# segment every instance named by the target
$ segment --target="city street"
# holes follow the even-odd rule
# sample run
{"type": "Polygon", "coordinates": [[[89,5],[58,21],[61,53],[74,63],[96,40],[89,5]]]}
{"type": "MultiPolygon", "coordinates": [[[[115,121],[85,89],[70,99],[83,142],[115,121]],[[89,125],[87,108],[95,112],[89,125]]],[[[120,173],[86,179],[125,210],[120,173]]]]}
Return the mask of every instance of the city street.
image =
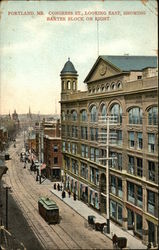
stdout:
{"type": "MultiPolygon", "coordinates": [[[[87,221],[68,206],[61,200],[50,191],[53,185],[53,183],[45,181],[44,183],[40,184],[36,180],[36,174],[30,171],[30,165],[28,162],[26,168],[24,168],[24,163],[20,161],[20,156],[19,156],[24,144],[23,138],[22,136],[17,139],[16,145],[15,149],[12,144],[9,150],[10,155],[12,159],[6,162],[8,168],[8,172],[3,178],[3,180],[7,186],[11,187],[11,194],[13,198],[17,203],[29,225],[39,241],[43,249],[108,249],[112,249],[112,241],[103,234],[94,230],[87,225],[87,221]],[[38,200],[39,196],[47,196],[55,201],[59,207],[60,217],[60,223],[55,225],[48,225],[44,220],[39,214],[38,209],[38,200]]],[[[33,245],[33,249],[35,249],[33,245]]]]}

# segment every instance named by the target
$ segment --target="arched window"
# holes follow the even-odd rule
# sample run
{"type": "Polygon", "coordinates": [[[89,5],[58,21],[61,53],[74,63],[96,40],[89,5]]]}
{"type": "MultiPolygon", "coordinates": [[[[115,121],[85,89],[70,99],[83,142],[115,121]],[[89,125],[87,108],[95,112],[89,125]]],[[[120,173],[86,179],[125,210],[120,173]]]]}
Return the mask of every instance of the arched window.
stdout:
{"type": "Polygon", "coordinates": [[[113,117],[118,120],[116,121],[121,124],[122,122],[122,109],[119,104],[114,104],[111,109],[110,112],[112,116],[115,116],[113,117]]]}
{"type": "Polygon", "coordinates": [[[148,124],[151,125],[157,125],[158,123],[158,107],[155,106],[151,108],[148,110],[148,124]]]}
{"type": "Polygon", "coordinates": [[[106,117],[106,112],[107,114],[106,108],[105,104],[104,106],[103,104],[101,111],[101,113],[102,117],[106,117]]]}
{"type": "Polygon", "coordinates": [[[73,90],[76,90],[76,83],[77,82],[73,81],[73,90]]]}
{"type": "Polygon", "coordinates": [[[89,93],[93,92],[91,90],[91,89],[89,89],[89,93]]]}
{"type": "Polygon", "coordinates": [[[142,124],[142,109],[138,108],[140,107],[134,107],[136,108],[131,108],[129,111],[129,124],[142,124]]]}
{"type": "Polygon", "coordinates": [[[72,121],[77,121],[77,112],[74,110],[72,113],[72,121]]]}
{"type": "Polygon", "coordinates": [[[113,90],[117,89],[116,88],[116,84],[113,82],[111,87],[112,87],[113,90]]]}
{"type": "Polygon", "coordinates": [[[106,85],[106,90],[109,91],[110,89],[110,85],[106,85]]]}
{"type": "Polygon", "coordinates": [[[67,89],[70,90],[71,89],[71,85],[70,81],[67,81],[67,89]]]}
{"type": "Polygon", "coordinates": [[[105,88],[103,85],[101,88],[102,93],[103,91],[104,93],[105,88]]]}
{"type": "Polygon", "coordinates": [[[84,121],[82,122],[87,121],[87,111],[86,110],[82,110],[81,115],[81,121],[84,121]]]}
{"type": "Polygon", "coordinates": [[[65,90],[65,83],[66,82],[62,81],[62,90],[65,90]]]}
{"type": "Polygon", "coordinates": [[[61,116],[61,120],[64,121],[66,120],[65,113],[66,112],[62,111],[61,116]]]}
{"type": "Polygon", "coordinates": [[[91,122],[96,122],[97,120],[97,110],[96,106],[93,106],[91,109],[91,122]]]}
{"type": "Polygon", "coordinates": [[[121,82],[118,82],[117,85],[118,88],[121,88],[122,87],[121,82]]]}

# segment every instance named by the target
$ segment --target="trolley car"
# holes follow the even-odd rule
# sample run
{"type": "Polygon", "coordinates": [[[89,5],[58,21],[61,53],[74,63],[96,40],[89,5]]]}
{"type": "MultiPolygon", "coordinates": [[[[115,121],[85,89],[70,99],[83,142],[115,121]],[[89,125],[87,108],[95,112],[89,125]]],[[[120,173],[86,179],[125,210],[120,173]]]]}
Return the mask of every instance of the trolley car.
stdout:
{"type": "Polygon", "coordinates": [[[40,215],[43,217],[48,224],[54,224],[59,223],[59,209],[56,203],[48,198],[46,197],[40,197],[38,201],[38,206],[40,215]]]}

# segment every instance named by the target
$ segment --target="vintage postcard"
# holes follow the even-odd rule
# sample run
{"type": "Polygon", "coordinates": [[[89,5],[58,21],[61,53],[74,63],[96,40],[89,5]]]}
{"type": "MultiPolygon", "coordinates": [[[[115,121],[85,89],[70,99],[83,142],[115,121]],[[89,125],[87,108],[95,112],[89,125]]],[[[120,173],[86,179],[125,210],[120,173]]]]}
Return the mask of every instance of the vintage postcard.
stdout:
{"type": "Polygon", "coordinates": [[[159,249],[158,224],[159,220],[158,207],[158,84],[158,12],[156,0],[76,0],[10,1],[2,0],[0,4],[0,232],[0,249],[26,249],[30,250],[75,249],[159,249]]]}

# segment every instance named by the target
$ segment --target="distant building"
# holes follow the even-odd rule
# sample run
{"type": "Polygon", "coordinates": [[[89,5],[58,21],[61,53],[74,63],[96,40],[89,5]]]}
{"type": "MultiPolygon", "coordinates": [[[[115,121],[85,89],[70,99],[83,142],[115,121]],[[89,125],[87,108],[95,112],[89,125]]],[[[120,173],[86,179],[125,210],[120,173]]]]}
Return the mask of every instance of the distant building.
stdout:
{"type": "Polygon", "coordinates": [[[117,118],[117,123],[110,127],[110,132],[116,134],[116,145],[109,144],[109,157],[116,156],[109,163],[110,170],[109,171],[110,184],[109,188],[110,196],[110,218],[121,227],[127,230],[132,230],[135,235],[142,239],[143,243],[152,242],[157,248],[158,240],[157,241],[159,219],[158,214],[158,126],[158,110],[157,93],[158,89],[157,80],[157,58],[153,56],[99,56],[84,81],[87,86],[87,91],[78,91],[77,87],[78,75],[74,66],[70,60],[66,62],[61,72],[61,123],[63,164],[65,179],[65,187],[77,195],[78,198],[101,213],[106,215],[106,159],[106,147],[99,146],[99,137],[106,132],[106,128],[105,124],[100,124],[99,117],[114,116],[117,118]]]}
{"type": "Polygon", "coordinates": [[[47,167],[43,171],[47,177],[53,181],[57,181],[61,180],[61,169],[62,163],[61,142],[61,126],[59,120],[47,121],[44,119],[42,123],[38,124],[36,124],[36,154],[39,158],[39,162],[45,163],[47,167]]]}
{"type": "Polygon", "coordinates": [[[7,145],[8,139],[8,133],[6,128],[4,127],[0,127],[0,152],[5,151],[7,145]]]}
{"type": "Polygon", "coordinates": [[[18,113],[17,115],[16,110],[14,110],[14,113],[12,115],[12,119],[14,122],[15,128],[17,132],[20,128],[20,122],[18,117],[18,113]]]}
{"type": "Polygon", "coordinates": [[[28,133],[28,138],[27,143],[28,151],[29,149],[32,153],[36,153],[36,135],[34,130],[30,130],[28,133]]]}

